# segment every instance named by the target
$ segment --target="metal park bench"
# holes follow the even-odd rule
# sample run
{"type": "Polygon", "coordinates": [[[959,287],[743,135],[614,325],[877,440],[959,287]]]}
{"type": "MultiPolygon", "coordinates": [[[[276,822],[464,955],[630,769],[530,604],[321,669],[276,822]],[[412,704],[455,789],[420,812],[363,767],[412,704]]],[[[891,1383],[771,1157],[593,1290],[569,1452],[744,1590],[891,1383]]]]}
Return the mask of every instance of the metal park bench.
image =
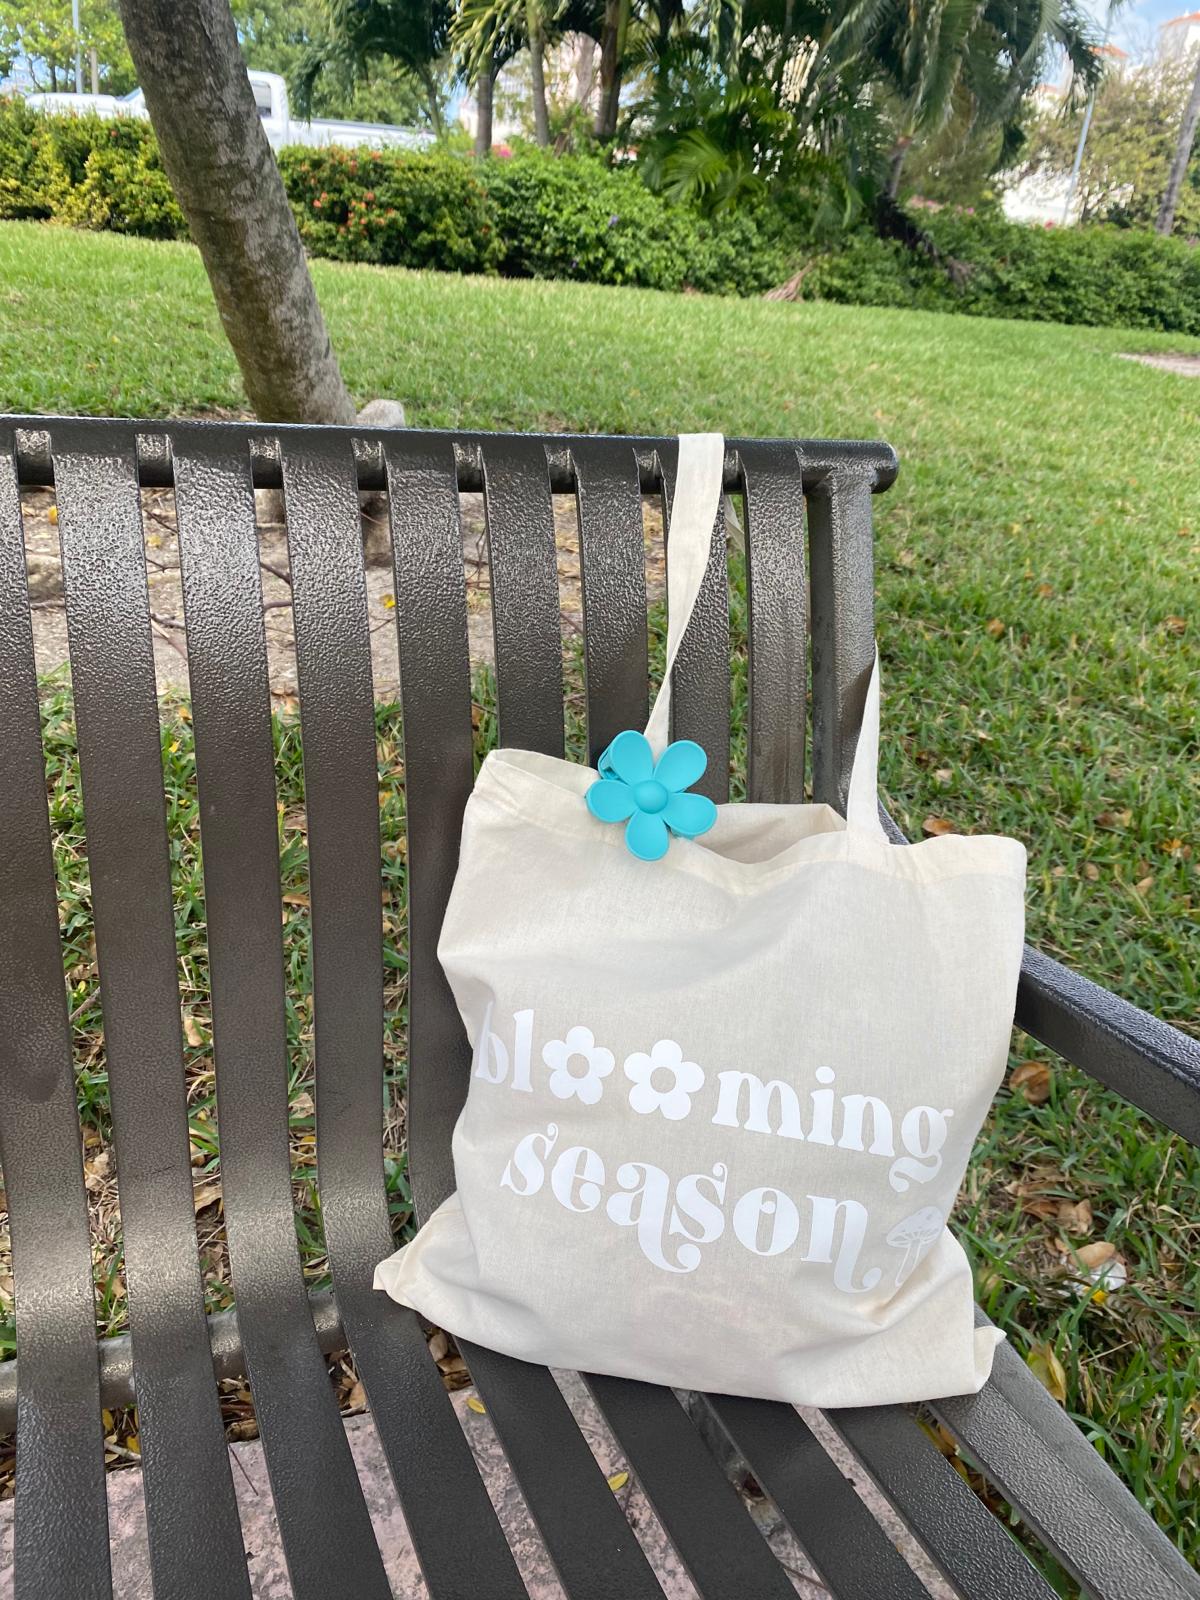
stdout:
{"type": "MultiPolygon", "coordinates": [[[[508,1600],[526,1591],[417,1318],[371,1290],[373,1266],[392,1249],[382,1158],[382,950],[376,741],[359,493],[389,494],[402,696],[408,859],[409,1141],[416,1211],[424,1218],[452,1187],[450,1132],[467,1088],[467,1045],[434,953],[474,759],[459,491],[485,493],[501,740],[561,755],[564,745],[563,669],[551,493],[577,495],[581,534],[588,745],[593,756],[647,710],[647,657],[642,495],[672,494],[672,441],[1,418],[0,462],[0,1145],[14,1257],[18,1358],[0,1371],[0,1424],[16,1433],[16,1600],[97,1600],[112,1593],[101,1410],[137,1400],[153,1587],[160,1600],[245,1600],[251,1591],[214,1375],[248,1378],[296,1600],[382,1600],[390,1591],[327,1371],[326,1352],[350,1349],[433,1600],[508,1600]],[[19,504],[22,485],[55,487],[132,1333],[99,1343],[19,504]],[[175,488],[202,830],[224,1209],[237,1310],[205,1318],[190,1169],[177,959],[139,485],[175,488]],[[298,1258],[287,1140],[287,1077],[277,813],[253,486],[284,489],[298,665],[311,882],[318,1182],[334,1294],[308,1294],[298,1258]]],[[[805,788],[807,639],[811,634],[812,784],[817,799],[840,804],[873,648],[871,497],[895,478],[893,453],[869,445],[731,441],[726,488],[745,497],[749,643],[748,798],[799,802],[805,788]]],[[[925,1592],[831,1457],[790,1407],[716,1395],[683,1406],[670,1391],[591,1377],[592,1394],[700,1595],[717,1600],[795,1595],[712,1447],[728,1436],[834,1595],[850,1600],[899,1600],[925,1592]]],[[[1200,1592],[1194,1572],[1008,1345],[982,1393],[931,1406],[967,1457],[1087,1593],[1110,1600],[1183,1600],[1200,1592]]],[[[662,1600],[655,1575],[550,1371],[470,1347],[462,1351],[565,1594],[572,1600],[662,1600]]],[[[1055,1591],[906,1408],[832,1413],[833,1427],[964,1600],[1033,1600],[1055,1591]]],[[[1018,1000],[1018,1025],[1193,1142],[1200,1141],[1200,1045],[1030,950],[1018,1000]]],[[[676,729],[710,751],[707,791],[725,798],[731,693],[726,551],[718,525],[705,592],[677,671],[676,729]]]]}

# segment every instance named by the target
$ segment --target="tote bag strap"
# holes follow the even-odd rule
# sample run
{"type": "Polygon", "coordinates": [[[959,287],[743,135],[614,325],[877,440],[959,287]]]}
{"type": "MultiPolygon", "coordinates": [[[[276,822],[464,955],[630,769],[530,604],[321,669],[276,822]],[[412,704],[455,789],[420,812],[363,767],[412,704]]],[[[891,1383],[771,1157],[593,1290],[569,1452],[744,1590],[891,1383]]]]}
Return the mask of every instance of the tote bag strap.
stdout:
{"type": "MultiPolygon", "coordinates": [[[[666,535],[668,627],[665,673],[644,730],[656,759],[669,742],[672,674],[678,654],[694,611],[710,556],[715,519],[722,503],[725,442],[722,434],[681,434],[679,438],[676,488],[666,535]]],[[[886,838],[878,812],[877,780],[880,707],[879,660],[876,652],[849,784],[846,814],[848,828],[886,838]]]]}
{"type": "Polygon", "coordinates": [[[668,626],[666,665],[663,680],[644,731],[656,759],[669,743],[672,672],[698,598],[710,555],[715,518],[722,503],[725,441],[721,433],[679,435],[676,486],[666,535],[668,626]]]}

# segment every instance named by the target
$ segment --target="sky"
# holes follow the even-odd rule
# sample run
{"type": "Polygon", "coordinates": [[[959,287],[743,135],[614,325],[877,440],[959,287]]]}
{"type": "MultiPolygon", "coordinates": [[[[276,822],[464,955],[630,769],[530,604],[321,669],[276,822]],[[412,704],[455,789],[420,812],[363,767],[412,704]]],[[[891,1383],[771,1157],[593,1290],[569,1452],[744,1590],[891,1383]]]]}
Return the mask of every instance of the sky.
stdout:
{"type": "MultiPolygon", "coordinates": [[[[1114,8],[1112,35],[1113,42],[1134,55],[1142,54],[1152,47],[1158,32],[1159,25],[1175,17],[1200,8],[1200,0],[1125,0],[1114,8]]],[[[1087,8],[1098,20],[1103,30],[1106,11],[1106,0],[1083,0],[1087,8]]]]}

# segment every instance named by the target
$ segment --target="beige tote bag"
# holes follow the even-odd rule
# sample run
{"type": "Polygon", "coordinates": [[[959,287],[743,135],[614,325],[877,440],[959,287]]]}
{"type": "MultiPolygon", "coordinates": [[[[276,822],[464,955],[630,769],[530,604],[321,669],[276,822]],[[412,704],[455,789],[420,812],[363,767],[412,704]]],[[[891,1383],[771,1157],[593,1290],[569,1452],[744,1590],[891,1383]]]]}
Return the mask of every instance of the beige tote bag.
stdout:
{"type": "MultiPolygon", "coordinates": [[[[529,1361],[694,1388],[834,1407],[903,1402],[977,1391],[988,1378],[998,1331],[974,1328],[971,1274],[963,1251],[946,1226],[972,1145],[1005,1068],[1023,940],[1024,847],[1007,837],[949,835],[897,847],[884,835],[877,809],[878,663],[867,696],[845,819],[827,805],[721,805],[687,792],[702,770],[703,752],[685,740],[666,749],[670,670],[645,733],[622,733],[593,770],[531,751],[498,748],[487,757],[466,810],[458,871],[438,949],[473,1049],[469,1094],[452,1141],[458,1189],[376,1274],[375,1286],[454,1334],[529,1361]]],[[[683,436],[668,548],[669,663],[673,663],[697,597],[721,492],[722,438],[683,436]]]]}

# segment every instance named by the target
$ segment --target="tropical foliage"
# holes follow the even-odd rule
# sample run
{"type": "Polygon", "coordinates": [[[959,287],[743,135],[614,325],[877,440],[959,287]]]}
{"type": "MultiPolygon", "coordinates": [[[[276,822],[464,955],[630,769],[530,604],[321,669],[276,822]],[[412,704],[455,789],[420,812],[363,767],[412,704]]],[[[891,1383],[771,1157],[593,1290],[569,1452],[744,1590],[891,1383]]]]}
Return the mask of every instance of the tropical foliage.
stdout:
{"type": "MultiPolygon", "coordinates": [[[[539,145],[551,144],[555,121],[546,86],[546,53],[570,35],[592,40],[597,48],[598,80],[582,95],[594,109],[591,136],[611,154],[636,150],[645,181],[671,198],[718,212],[772,195],[783,203],[800,191],[819,202],[808,207],[819,227],[840,227],[894,199],[909,150],[954,128],[995,166],[1012,159],[1022,142],[1027,98],[1054,50],[1067,55],[1079,96],[1099,78],[1094,32],[1079,0],[554,0],[316,0],[324,19],[324,42],[309,55],[299,79],[306,95],[326,68],[363,73],[383,58],[428,83],[438,60],[447,61],[462,84],[477,93],[483,127],[476,148],[489,149],[492,86],[501,67],[518,57],[528,61],[532,131],[539,145]]],[[[559,145],[579,147],[577,118],[559,145]]]]}

